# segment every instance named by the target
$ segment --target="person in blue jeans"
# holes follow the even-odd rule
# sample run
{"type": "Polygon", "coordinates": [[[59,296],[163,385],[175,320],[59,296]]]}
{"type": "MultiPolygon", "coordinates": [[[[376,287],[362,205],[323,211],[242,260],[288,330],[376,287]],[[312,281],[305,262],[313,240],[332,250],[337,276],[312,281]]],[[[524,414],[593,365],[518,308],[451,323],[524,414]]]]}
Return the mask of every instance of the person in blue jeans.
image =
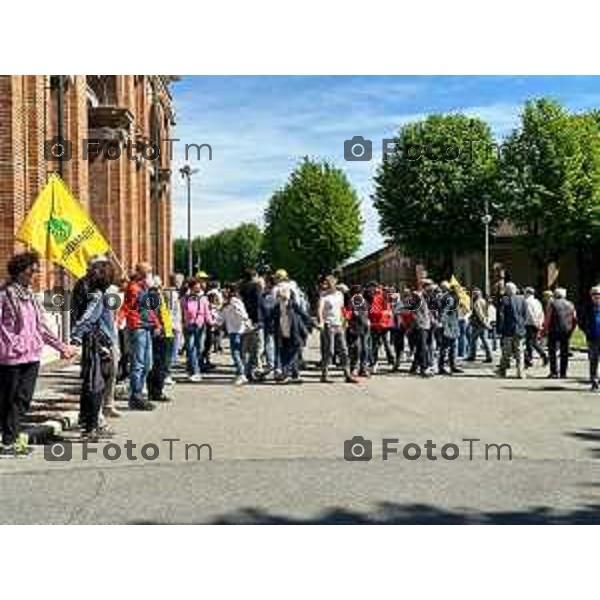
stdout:
{"type": "Polygon", "coordinates": [[[125,316],[127,329],[129,334],[131,367],[130,378],[130,391],[129,406],[130,410],[151,410],[155,408],[153,404],[143,398],[143,391],[146,380],[152,366],[152,339],[153,331],[160,328],[156,311],[159,306],[159,299],[148,291],[152,278],[150,265],[146,263],[139,263],[130,281],[125,292],[124,302],[122,308],[125,316]]]}
{"type": "Polygon", "coordinates": [[[245,375],[245,366],[242,357],[242,336],[256,325],[251,323],[244,304],[235,285],[228,285],[224,291],[224,304],[220,314],[219,323],[224,326],[229,336],[230,348],[231,354],[235,369],[234,385],[242,385],[248,381],[245,375]]]}

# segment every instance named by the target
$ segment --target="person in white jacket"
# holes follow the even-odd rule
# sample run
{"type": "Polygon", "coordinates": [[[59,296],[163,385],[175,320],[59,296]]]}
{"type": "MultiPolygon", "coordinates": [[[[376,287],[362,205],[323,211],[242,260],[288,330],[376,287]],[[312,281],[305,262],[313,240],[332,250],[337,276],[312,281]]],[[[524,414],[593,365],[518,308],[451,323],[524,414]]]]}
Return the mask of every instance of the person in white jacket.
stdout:
{"type": "Polygon", "coordinates": [[[236,371],[236,377],[234,381],[235,385],[241,385],[247,382],[245,375],[245,367],[242,357],[242,338],[243,334],[250,330],[252,325],[243,302],[239,295],[236,285],[227,285],[224,290],[224,303],[220,313],[219,322],[226,330],[229,338],[231,355],[236,371]]]}
{"type": "Polygon", "coordinates": [[[544,324],[545,315],[542,304],[535,296],[535,290],[531,287],[527,287],[524,294],[525,298],[526,314],[525,326],[526,330],[525,347],[525,367],[528,368],[533,365],[533,350],[535,350],[542,360],[545,367],[548,363],[548,357],[540,342],[540,332],[544,324]]]}

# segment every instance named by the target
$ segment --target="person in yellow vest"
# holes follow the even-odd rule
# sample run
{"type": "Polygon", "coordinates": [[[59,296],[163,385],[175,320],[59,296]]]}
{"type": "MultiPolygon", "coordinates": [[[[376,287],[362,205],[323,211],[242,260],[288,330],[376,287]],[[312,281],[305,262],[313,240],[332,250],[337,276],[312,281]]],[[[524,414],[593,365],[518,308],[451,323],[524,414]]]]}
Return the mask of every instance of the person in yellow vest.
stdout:
{"type": "Polygon", "coordinates": [[[155,276],[153,284],[149,291],[154,298],[153,306],[159,321],[160,327],[154,330],[152,341],[153,364],[147,380],[148,398],[152,402],[170,402],[171,398],[164,393],[165,381],[169,368],[169,363],[174,336],[172,317],[160,278],[155,276]]]}

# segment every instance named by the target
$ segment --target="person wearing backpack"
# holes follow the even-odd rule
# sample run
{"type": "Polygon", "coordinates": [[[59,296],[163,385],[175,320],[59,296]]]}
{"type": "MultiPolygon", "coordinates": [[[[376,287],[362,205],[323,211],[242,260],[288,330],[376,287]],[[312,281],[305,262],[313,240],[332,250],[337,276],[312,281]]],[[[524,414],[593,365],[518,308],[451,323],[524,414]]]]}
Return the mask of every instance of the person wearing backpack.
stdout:
{"type": "Polygon", "coordinates": [[[111,429],[100,423],[100,413],[115,376],[116,363],[115,356],[118,339],[114,323],[113,311],[109,306],[106,294],[114,279],[113,267],[109,262],[99,261],[92,266],[89,272],[88,302],[84,312],[75,323],[71,332],[71,342],[74,347],[85,344],[87,351],[82,357],[82,383],[80,395],[80,408],[79,419],[83,436],[94,441],[112,433],[111,429]]]}
{"type": "Polygon", "coordinates": [[[554,292],[553,299],[548,303],[545,328],[548,335],[548,349],[550,369],[549,378],[566,378],[568,369],[569,359],[569,352],[570,338],[577,324],[577,320],[576,311],[573,303],[567,300],[567,291],[563,288],[556,288],[554,292]],[[558,365],[557,354],[560,354],[560,366],[558,365]]]}

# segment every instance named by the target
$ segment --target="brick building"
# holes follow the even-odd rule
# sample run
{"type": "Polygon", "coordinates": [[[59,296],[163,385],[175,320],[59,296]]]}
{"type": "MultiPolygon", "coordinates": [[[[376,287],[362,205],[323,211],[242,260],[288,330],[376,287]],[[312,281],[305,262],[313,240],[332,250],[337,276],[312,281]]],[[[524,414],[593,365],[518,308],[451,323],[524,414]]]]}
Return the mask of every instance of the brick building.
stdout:
{"type": "MultiPolygon", "coordinates": [[[[172,77],[136,75],[94,76],[63,76],[63,137],[71,143],[72,158],[63,162],[63,177],[75,196],[86,208],[125,268],[129,270],[140,260],[149,260],[164,280],[172,269],[170,158],[165,146],[174,118],[172,98],[169,88],[172,77]],[[159,159],[149,150],[145,155],[137,150],[151,148],[151,144],[159,144],[161,150],[159,159]],[[121,151],[120,159],[113,160],[118,147],[121,151]],[[84,147],[90,149],[86,160],[84,147]],[[89,139],[97,142],[84,144],[89,139]]],[[[6,258],[23,246],[15,240],[15,234],[23,218],[46,180],[47,174],[57,168],[57,161],[48,160],[49,141],[58,133],[58,88],[60,79],[56,76],[0,76],[0,256],[0,277],[5,277],[6,258]]],[[[56,280],[56,267],[44,264],[41,286],[51,286],[56,280]]]]}
{"type": "Polygon", "coordinates": [[[404,255],[396,246],[388,245],[356,261],[344,265],[341,270],[341,279],[348,285],[358,284],[363,285],[371,281],[375,281],[385,285],[393,285],[401,287],[413,287],[418,285],[420,280],[426,275],[422,265],[416,261],[404,255]]]}

